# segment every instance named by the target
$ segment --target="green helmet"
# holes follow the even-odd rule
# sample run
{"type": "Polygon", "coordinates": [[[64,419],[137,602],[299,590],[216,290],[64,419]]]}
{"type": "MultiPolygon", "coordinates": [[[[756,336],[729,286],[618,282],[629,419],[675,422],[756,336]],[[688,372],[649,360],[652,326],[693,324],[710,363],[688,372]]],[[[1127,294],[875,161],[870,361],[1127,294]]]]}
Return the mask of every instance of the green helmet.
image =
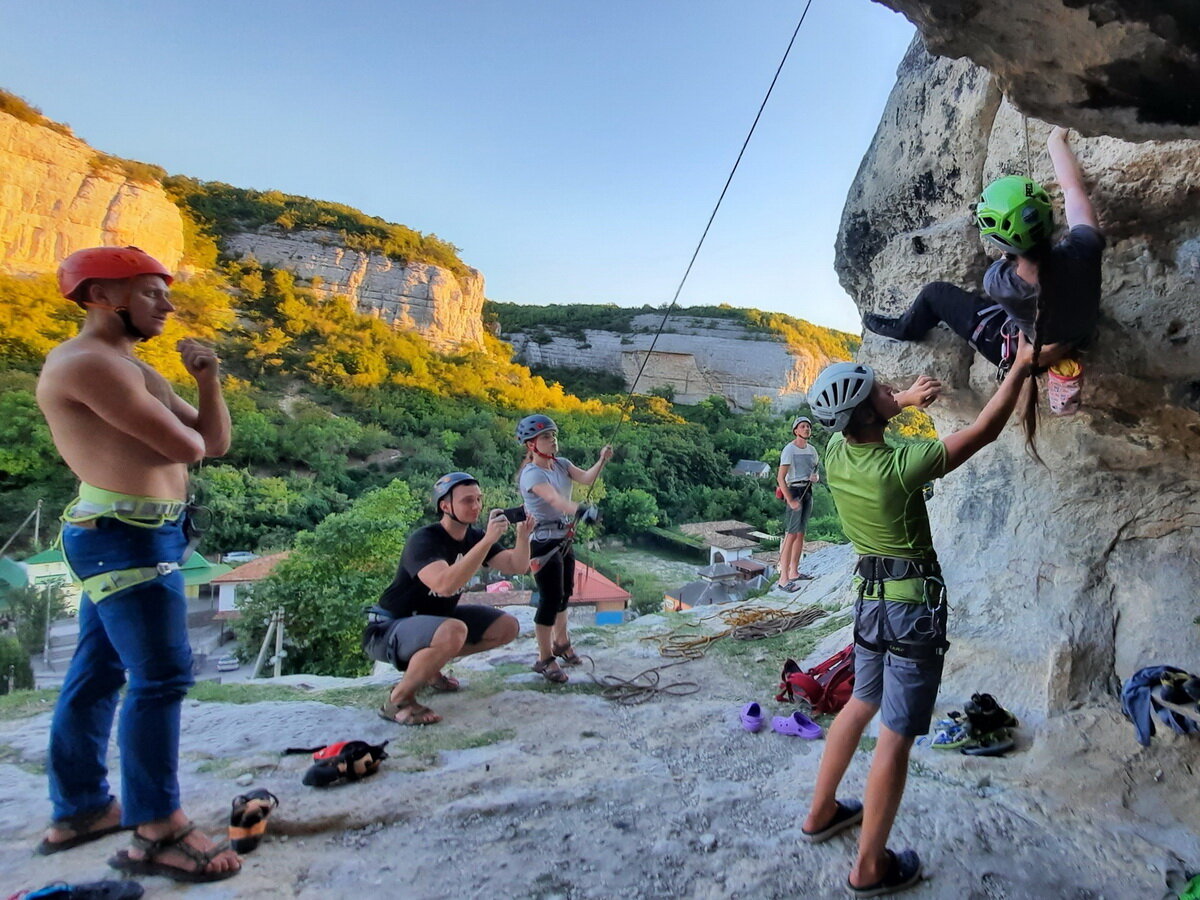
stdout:
{"type": "Polygon", "coordinates": [[[984,189],[975,208],[975,217],[981,236],[1006,253],[1026,254],[1035,244],[1049,239],[1054,225],[1051,202],[1048,194],[1039,184],[1023,176],[1008,175],[994,181],[984,189]]]}

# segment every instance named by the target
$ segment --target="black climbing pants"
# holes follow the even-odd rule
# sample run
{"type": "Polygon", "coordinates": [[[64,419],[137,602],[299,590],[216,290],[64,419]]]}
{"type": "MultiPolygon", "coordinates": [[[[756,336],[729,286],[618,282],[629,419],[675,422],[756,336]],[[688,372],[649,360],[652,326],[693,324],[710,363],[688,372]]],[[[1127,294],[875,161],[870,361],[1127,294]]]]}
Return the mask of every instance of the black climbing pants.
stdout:
{"type": "Polygon", "coordinates": [[[895,332],[888,335],[902,340],[918,341],[940,321],[945,323],[957,334],[969,342],[994,365],[1000,365],[1003,355],[1003,341],[1001,329],[1007,317],[1002,311],[992,315],[985,323],[978,336],[971,340],[982,319],[980,312],[995,305],[987,296],[964,290],[947,282],[934,282],[924,286],[908,310],[896,323],[895,332]]]}

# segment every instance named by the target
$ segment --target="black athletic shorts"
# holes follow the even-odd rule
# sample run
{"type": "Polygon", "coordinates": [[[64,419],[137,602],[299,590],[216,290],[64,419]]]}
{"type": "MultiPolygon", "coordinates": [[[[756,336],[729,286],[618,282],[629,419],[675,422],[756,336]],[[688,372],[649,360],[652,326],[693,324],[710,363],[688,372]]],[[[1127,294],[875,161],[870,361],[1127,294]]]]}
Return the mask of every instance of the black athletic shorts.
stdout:
{"type": "Polygon", "coordinates": [[[460,620],[468,626],[467,644],[478,643],[491,625],[506,614],[500,610],[486,605],[459,604],[449,617],[426,615],[416,615],[398,619],[386,620],[368,625],[363,638],[363,649],[371,659],[390,663],[403,672],[413,655],[431,645],[435,633],[442,623],[450,619],[460,620]]]}

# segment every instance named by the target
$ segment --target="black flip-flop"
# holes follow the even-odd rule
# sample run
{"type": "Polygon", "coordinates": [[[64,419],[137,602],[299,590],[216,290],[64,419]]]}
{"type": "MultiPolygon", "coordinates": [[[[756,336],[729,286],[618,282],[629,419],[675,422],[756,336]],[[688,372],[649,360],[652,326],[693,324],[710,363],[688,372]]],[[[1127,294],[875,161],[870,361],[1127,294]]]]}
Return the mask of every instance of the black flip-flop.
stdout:
{"type": "Polygon", "coordinates": [[[889,849],[885,851],[888,858],[888,867],[883,877],[873,884],[859,887],[854,885],[847,878],[847,886],[856,897],[875,897],[899,892],[915,885],[921,880],[922,868],[920,859],[916,851],[910,849],[902,851],[898,854],[889,849]]]}
{"type": "Polygon", "coordinates": [[[824,828],[814,832],[810,832],[802,829],[803,839],[809,843],[815,844],[823,842],[858,823],[863,819],[863,804],[855,800],[837,801],[834,815],[824,828]]]}

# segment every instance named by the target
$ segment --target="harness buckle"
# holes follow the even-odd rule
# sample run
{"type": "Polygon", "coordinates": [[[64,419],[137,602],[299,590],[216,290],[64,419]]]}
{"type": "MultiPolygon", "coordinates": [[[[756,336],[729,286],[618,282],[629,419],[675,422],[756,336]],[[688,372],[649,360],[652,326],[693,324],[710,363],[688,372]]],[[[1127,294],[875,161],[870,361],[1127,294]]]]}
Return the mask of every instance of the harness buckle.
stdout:
{"type": "Polygon", "coordinates": [[[178,563],[170,562],[159,562],[154,567],[159,575],[164,576],[172,573],[178,570],[180,567],[178,563]]]}

